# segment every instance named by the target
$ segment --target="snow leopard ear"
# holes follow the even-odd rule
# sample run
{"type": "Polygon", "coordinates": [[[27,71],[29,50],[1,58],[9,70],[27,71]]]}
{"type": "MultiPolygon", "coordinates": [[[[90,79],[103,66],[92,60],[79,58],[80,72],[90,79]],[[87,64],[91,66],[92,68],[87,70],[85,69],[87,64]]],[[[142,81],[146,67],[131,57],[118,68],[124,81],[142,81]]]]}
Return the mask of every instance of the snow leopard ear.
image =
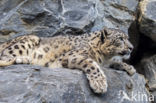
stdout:
{"type": "Polygon", "coordinates": [[[103,30],[101,30],[101,41],[103,44],[108,35],[110,35],[110,30],[107,28],[105,26],[103,30]]]}
{"type": "Polygon", "coordinates": [[[105,39],[104,31],[101,31],[101,37],[100,37],[102,44],[104,43],[105,39]]]}
{"type": "Polygon", "coordinates": [[[111,29],[105,27],[103,30],[104,34],[106,37],[110,35],[111,33],[111,29]]]}

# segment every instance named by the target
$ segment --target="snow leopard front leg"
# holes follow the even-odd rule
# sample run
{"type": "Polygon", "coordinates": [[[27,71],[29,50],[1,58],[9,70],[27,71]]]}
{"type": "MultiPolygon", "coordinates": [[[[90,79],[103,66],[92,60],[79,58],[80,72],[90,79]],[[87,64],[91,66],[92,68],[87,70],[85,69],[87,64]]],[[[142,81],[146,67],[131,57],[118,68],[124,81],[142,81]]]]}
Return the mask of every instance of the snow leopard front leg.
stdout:
{"type": "Polygon", "coordinates": [[[115,69],[122,70],[126,71],[128,74],[132,76],[132,75],[136,73],[136,71],[134,67],[133,66],[123,62],[115,62],[111,64],[110,67],[115,69]]]}
{"type": "MultiPolygon", "coordinates": [[[[85,74],[89,82],[90,86],[96,94],[97,93],[105,93],[107,90],[107,81],[106,77],[104,73],[100,68],[98,64],[92,59],[86,56],[82,54],[80,54],[75,51],[69,51],[69,52],[64,55],[66,56],[61,56],[63,57],[57,60],[60,61],[61,65],[65,68],[76,69],[82,70],[85,74]]],[[[52,64],[57,64],[53,62],[49,62],[48,67],[52,67],[53,69],[54,65],[52,64]]]]}

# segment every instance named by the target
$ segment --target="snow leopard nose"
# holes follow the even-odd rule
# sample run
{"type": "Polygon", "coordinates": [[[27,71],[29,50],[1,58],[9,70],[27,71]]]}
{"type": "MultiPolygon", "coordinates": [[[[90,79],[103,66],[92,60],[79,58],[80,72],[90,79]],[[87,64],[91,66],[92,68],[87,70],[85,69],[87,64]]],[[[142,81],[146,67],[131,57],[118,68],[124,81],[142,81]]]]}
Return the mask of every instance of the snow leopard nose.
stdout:
{"type": "Polygon", "coordinates": [[[128,44],[128,48],[131,52],[132,51],[134,47],[133,46],[129,41],[128,44]]]}
{"type": "Polygon", "coordinates": [[[128,48],[131,52],[133,49],[133,47],[128,47],[128,48]]]}
{"type": "Polygon", "coordinates": [[[129,55],[131,52],[128,50],[124,50],[126,51],[123,51],[119,54],[124,55],[129,55]]]}

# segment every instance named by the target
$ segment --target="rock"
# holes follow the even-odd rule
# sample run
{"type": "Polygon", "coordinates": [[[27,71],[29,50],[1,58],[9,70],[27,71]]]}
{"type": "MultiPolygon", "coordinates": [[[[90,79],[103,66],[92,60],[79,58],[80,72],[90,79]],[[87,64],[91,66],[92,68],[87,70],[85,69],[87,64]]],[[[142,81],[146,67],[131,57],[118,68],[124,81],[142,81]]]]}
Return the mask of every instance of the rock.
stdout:
{"type": "Polygon", "coordinates": [[[148,98],[148,94],[145,87],[145,81],[143,77],[138,74],[136,74],[132,77],[128,76],[126,72],[121,71],[117,71],[110,69],[106,69],[104,70],[106,75],[107,75],[108,81],[108,85],[109,85],[107,93],[106,93],[102,95],[93,93],[89,87],[88,81],[82,72],[78,70],[73,70],[60,68],[56,69],[50,69],[43,67],[27,65],[12,65],[14,66],[2,67],[1,66],[0,73],[0,102],[15,103],[133,103],[149,103],[147,99],[147,102],[145,96],[142,100],[138,97],[144,95],[148,98]],[[127,98],[122,98],[125,97],[127,98]]]}
{"type": "Polygon", "coordinates": [[[128,29],[133,21],[135,20],[138,2],[138,0],[124,0],[126,1],[120,0],[104,0],[106,1],[100,0],[67,0],[62,1],[58,0],[26,0],[20,1],[22,0],[16,0],[16,3],[11,0],[1,0],[0,3],[0,36],[4,39],[0,39],[0,43],[20,35],[23,35],[31,33],[35,33],[40,36],[51,36],[61,34],[81,34],[85,32],[88,32],[102,29],[105,26],[113,28],[119,28],[128,33],[128,29]]]}
{"type": "Polygon", "coordinates": [[[140,67],[141,69],[141,70],[149,82],[148,84],[150,89],[150,91],[152,91],[156,90],[156,55],[152,55],[154,56],[144,58],[141,62],[140,66],[142,67],[140,67]]]}
{"type": "Polygon", "coordinates": [[[151,95],[154,96],[155,101],[154,99],[155,103],[156,101],[156,55],[154,55],[150,57],[148,56],[144,57],[141,61],[140,65],[139,66],[140,72],[144,75],[148,82],[148,85],[147,83],[150,93],[151,91],[151,95]]]}
{"type": "Polygon", "coordinates": [[[152,91],[152,95],[154,96],[154,101],[156,101],[156,91],[155,91],[153,93],[152,91]]]}
{"type": "Polygon", "coordinates": [[[140,3],[140,15],[139,19],[140,31],[144,34],[148,36],[153,40],[156,41],[156,0],[142,0],[140,3]]]}
{"type": "Polygon", "coordinates": [[[97,6],[98,15],[96,21],[95,19],[94,27],[91,29],[99,29],[103,27],[104,26],[106,26],[112,28],[118,28],[122,30],[127,33],[128,33],[128,30],[132,22],[133,24],[134,20],[135,22],[137,9],[138,1],[136,0],[123,0],[125,1],[121,0],[99,0],[101,1],[96,4],[97,6]]]}

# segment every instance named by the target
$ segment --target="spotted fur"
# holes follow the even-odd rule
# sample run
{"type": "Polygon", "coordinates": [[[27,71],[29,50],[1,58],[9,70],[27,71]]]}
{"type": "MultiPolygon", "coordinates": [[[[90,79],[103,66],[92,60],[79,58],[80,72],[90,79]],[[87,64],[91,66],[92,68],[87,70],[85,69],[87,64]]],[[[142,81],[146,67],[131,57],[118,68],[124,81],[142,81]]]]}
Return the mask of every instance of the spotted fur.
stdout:
{"type": "Polygon", "coordinates": [[[107,90],[107,80],[105,75],[103,71],[100,67],[101,66],[106,67],[114,64],[120,66],[120,69],[127,71],[131,76],[135,73],[135,69],[131,66],[127,64],[122,62],[123,59],[128,59],[133,48],[131,44],[128,40],[128,36],[120,30],[104,28],[103,30],[90,33],[79,36],[67,35],[69,36],[58,36],[49,38],[40,38],[37,36],[33,35],[21,36],[0,45],[1,49],[0,50],[0,66],[7,66],[15,63],[32,64],[39,65],[52,68],[57,68],[61,67],[73,69],[78,69],[82,70],[85,74],[89,82],[91,88],[97,93],[105,93],[107,90]]]}

